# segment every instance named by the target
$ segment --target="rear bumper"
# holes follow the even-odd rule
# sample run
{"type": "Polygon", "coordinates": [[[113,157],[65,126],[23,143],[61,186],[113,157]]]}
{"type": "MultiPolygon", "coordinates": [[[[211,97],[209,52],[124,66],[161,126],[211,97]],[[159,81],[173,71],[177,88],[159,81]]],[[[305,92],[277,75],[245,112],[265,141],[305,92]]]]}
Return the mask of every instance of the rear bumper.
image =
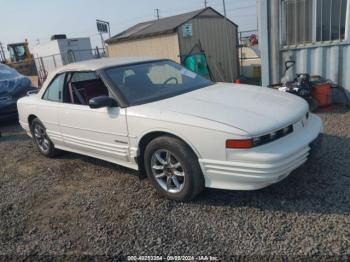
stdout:
{"type": "Polygon", "coordinates": [[[206,187],[223,189],[240,190],[253,190],[260,189],[280,181],[286,177],[295,169],[307,161],[310,149],[309,144],[316,139],[323,128],[321,120],[318,116],[311,114],[309,119],[306,125],[297,129],[291,134],[287,136],[268,144],[248,150],[228,150],[227,155],[228,161],[222,161],[203,159],[199,160],[205,179],[206,187]]]}

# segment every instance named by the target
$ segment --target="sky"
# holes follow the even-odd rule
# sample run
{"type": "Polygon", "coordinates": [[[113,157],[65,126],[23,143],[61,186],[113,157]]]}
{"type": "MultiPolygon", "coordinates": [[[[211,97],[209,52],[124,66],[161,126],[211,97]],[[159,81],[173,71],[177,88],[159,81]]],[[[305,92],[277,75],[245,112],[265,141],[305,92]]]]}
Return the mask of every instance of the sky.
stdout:
{"type": "MultiPolygon", "coordinates": [[[[9,43],[22,42],[27,38],[32,48],[37,42],[44,43],[50,40],[51,35],[58,34],[67,34],[68,37],[91,37],[92,47],[101,46],[101,40],[96,28],[96,19],[109,21],[111,25],[111,32],[112,36],[139,22],[156,19],[156,14],[155,10],[157,7],[160,11],[160,17],[164,17],[200,9],[204,7],[204,0],[90,0],[0,0],[1,15],[0,16],[0,41],[4,46],[9,43]]],[[[226,0],[227,17],[239,25],[239,31],[248,30],[253,30],[257,28],[256,0],[226,0]]],[[[223,7],[222,0],[207,0],[207,5],[212,7],[223,14],[223,7]]],[[[103,38],[108,39],[108,33],[103,38]]]]}

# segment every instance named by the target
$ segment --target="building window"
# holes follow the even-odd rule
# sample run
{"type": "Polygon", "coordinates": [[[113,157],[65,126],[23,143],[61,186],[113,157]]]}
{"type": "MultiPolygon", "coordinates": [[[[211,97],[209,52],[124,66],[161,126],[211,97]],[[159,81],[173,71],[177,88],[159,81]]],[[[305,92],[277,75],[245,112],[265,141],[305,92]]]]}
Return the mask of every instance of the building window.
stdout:
{"type": "Polygon", "coordinates": [[[284,45],[297,45],[315,42],[334,41],[341,41],[345,39],[346,16],[347,10],[347,4],[348,0],[282,0],[282,11],[283,35],[282,39],[284,45]]]}

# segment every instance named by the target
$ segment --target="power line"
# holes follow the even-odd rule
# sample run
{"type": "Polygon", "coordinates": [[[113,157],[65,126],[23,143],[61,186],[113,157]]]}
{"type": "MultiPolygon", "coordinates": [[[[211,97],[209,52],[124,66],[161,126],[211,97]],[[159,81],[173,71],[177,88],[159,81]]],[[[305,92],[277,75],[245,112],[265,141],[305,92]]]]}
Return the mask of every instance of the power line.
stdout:
{"type": "Polygon", "coordinates": [[[247,15],[242,15],[234,16],[235,19],[239,18],[242,19],[254,17],[258,16],[255,14],[245,14],[247,15]]]}
{"type": "Polygon", "coordinates": [[[234,11],[239,10],[252,8],[257,6],[255,5],[249,5],[251,6],[237,7],[231,7],[228,9],[226,10],[230,10],[234,11]]]}
{"type": "Polygon", "coordinates": [[[234,1],[233,2],[231,1],[226,4],[229,6],[235,6],[239,7],[243,5],[243,6],[245,5],[249,5],[256,4],[256,0],[252,0],[251,2],[248,0],[244,0],[246,1],[243,1],[238,4],[234,1]]]}

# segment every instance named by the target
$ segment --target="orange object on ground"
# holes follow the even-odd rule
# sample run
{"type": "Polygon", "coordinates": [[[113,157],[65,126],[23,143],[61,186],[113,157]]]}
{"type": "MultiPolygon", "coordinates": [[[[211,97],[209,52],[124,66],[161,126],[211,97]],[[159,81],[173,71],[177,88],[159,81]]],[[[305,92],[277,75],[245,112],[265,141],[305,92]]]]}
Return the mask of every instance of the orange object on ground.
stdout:
{"type": "Polygon", "coordinates": [[[240,82],[241,84],[240,79],[236,79],[235,82],[236,84],[240,84],[240,82]]]}
{"type": "Polygon", "coordinates": [[[320,84],[316,84],[313,86],[312,95],[315,99],[317,102],[319,107],[323,107],[328,106],[332,104],[332,94],[331,85],[328,83],[318,83],[320,84]]]}

